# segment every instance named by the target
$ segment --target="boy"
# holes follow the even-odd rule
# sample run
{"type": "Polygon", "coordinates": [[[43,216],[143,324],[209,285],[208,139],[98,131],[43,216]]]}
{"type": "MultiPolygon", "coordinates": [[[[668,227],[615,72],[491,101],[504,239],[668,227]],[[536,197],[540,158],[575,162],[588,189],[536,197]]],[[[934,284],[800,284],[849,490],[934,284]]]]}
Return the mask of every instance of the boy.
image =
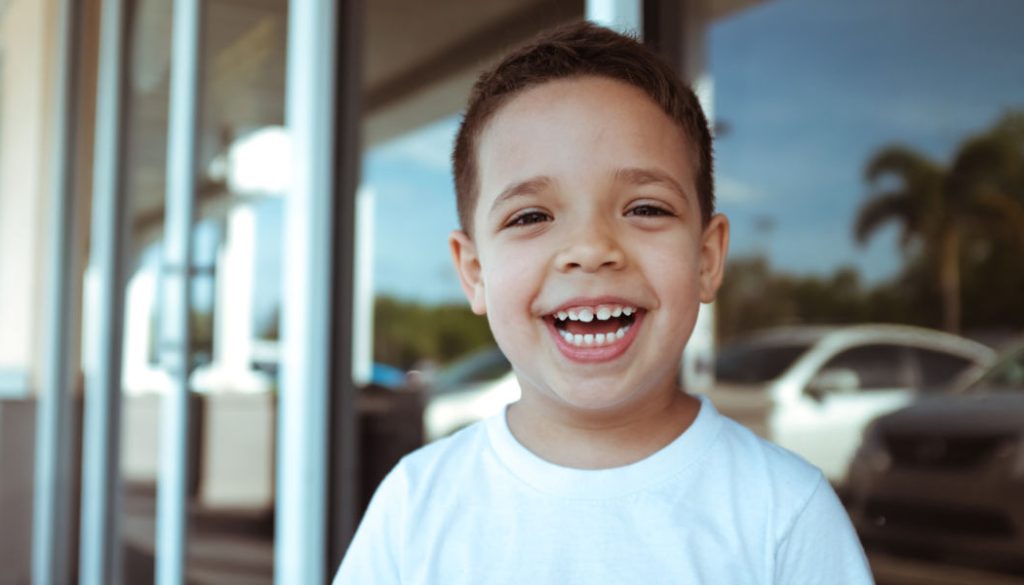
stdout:
{"type": "Polygon", "coordinates": [[[449,241],[463,288],[475,313],[486,315],[497,343],[512,363],[523,395],[502,414],[406,456],[379,487],[334,582],[357,585],[404,583],[432,584],[759,583],[871,583],[863,552],[839,501],[818,470],[716,413],[710,401],[683,393],[678,384],[680,356],[695,323],[699,302],[711,302],[721,281],[728,240],[728,220],[713,212],[711,136],[696,98],[661,61],[635,40],[582,22],[545,33],[478,79],[456,141],[454,165],[461,229],[449,241]]]}

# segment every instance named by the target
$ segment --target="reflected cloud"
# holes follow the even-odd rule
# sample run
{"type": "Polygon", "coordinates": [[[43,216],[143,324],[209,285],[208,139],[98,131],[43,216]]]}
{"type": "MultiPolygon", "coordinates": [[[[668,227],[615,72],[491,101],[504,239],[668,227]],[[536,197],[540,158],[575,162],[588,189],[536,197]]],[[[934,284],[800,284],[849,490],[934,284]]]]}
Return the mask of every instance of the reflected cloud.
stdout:
{"type": "Polygon", "coordinates": [[[733,205],[740,205],[760,200],[763,198],[763,193],[758,189],[752,185],[732,176],[724,175],[720,175],[716,177],[716,186],[715,191],[716,199],[721,202],[733,205]]]}
{"type": "Polygon", "coordinates": [[[458,130],[459,116],[453,116],[404,135],[375,149],[377,155],[388,160],[389,163],[415,166],[426,170],[450,174],[451,161],[450,156],[455,134],[458,130]]]}

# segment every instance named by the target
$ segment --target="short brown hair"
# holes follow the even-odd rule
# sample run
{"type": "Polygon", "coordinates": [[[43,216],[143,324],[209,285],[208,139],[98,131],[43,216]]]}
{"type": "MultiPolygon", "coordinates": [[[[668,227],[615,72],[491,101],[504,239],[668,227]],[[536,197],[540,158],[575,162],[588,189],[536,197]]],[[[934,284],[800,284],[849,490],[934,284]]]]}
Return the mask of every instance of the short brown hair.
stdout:
{"type": "Polygon", "coordinates": [[[707,121],[695,94],[662,59],[635,39],[587,22],[576,22],[543,32],[525,45],[513,51],[492,69],[482,73],[473,87],[455,142],[453,154],[453,168],[460,225],[466,233],[472,235],[472,221],[478,196],[477,145],[479,137],[488,121],[502,105],[521,91],[550,81],[588,75],[605,77],[624,82],[641,89],[676,122],[696,148],[697,188],[703,226],[707,225],[714,211],[712,143],[707,121]]]}

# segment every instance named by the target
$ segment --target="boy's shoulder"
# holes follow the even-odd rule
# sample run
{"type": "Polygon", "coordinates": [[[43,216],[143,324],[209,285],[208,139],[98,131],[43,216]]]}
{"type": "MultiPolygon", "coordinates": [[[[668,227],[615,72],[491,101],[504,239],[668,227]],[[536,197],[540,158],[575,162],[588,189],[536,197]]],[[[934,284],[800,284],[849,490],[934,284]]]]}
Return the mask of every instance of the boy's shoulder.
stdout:
{"type": "Polygon", "coordinates": [[[718,447],[732,452],[737,461],[753,466],[756,471],[766,473],[788,484],[804,485],[817,483],[823,475],[819,469],[797,454],[759,436],[745,426],[726,416],[718,414],[722,421],[721,441],[718,447]]]}
{"type": "Polygon", "coordinates": [[[762,509],[770,513],[781,528],[791,524],[814,498],[834,498],[832,488],[819,469],[798,455],[759,436],[743,425],[723,415],[718,414],[722,421],[719,439],[716,443],[712,457],[718,461],[708,461],[708,466],[718,469],[721,473],[711,474],[719,484],[728,482],[738,501],[758,502],[762,509]]]}

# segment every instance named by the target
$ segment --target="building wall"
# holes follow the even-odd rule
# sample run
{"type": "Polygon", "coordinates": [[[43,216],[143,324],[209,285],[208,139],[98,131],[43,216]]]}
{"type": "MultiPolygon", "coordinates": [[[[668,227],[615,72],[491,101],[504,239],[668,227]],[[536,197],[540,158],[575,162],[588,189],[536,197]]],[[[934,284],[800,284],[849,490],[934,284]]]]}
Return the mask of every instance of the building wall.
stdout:
{"type": "Polygon", "coordinates": [[[53,48],[56,11],[53,0],[9,0],[0,14],[0,396],[26,393],[37,386],[44,298],[43,281],[46,276],[49,179],[46,162],[49,158],[51,125],[53,117],[53,48]]]}

